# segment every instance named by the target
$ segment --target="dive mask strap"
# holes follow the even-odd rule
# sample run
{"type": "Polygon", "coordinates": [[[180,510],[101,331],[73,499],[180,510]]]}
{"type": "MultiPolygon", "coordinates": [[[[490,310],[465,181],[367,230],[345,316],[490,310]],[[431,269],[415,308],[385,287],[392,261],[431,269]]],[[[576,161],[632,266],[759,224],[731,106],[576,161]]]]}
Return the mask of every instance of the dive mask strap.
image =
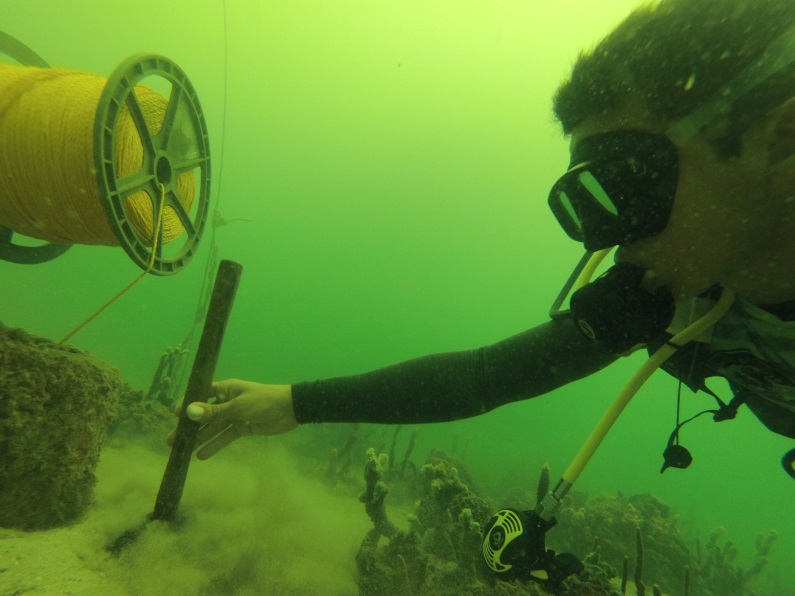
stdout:
{"type": "Polygon", "coordinates": [[[729,112],[737,100],[769,77],[793,63],[795,59],[795,25],[793,25],[767,47],[763,53],[718,92],[713,100],[709,101],[672,125],[666,130],[666,134],[676,146],[680,146],[699,133],[718,116],[729,112]]]}

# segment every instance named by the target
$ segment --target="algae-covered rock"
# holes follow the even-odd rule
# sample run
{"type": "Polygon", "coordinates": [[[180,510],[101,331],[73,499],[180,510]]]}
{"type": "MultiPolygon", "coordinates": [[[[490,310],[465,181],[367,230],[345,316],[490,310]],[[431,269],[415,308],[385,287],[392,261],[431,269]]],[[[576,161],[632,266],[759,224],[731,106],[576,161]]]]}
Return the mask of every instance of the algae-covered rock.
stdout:
{"type": "Polygon", "coordinates": [[[27,530],[44,529],[69,523],[79,517],[91,502],[95,478],[94,473],[108,426],[115,414],[123,382],[119,372],[88,353],[0,325],[0,526],[27,530]]]}

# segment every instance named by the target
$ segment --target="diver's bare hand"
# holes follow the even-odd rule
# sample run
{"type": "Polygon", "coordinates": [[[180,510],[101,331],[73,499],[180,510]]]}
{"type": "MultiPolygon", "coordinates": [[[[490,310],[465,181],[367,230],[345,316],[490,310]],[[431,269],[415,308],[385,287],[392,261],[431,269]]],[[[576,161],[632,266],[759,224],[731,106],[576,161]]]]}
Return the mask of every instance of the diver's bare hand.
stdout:
{"type": "MultiPolygon", "coordinates": [[[[272,435],[286,433],[298,425],[293,411],[291,385],[269,385],[233,379],[213,383],[212,388],[216,403],[193,402],[187,406],[187,418],[202,424],[198,434],[197,443],[201,446],[196,454],[199,459],[207,459],[241,436],[256,434],[272,435]]],[[[173,443],[175,432],[172,432],[167,439],[169,444],[173,443]]]]}

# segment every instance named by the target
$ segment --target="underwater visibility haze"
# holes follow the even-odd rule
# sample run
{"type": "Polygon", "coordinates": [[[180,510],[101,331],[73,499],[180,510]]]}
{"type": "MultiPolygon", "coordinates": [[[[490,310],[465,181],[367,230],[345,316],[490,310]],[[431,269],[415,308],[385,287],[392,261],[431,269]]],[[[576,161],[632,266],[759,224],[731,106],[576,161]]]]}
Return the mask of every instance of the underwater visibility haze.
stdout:
{"type": "MultiPolygon", "coordinates": [[[[493,343],[547,320],[550,306],[581,255],[581,246],[567,238],[547,208],[546,193],[568,164],[568,145],[551,116],[551,97],[580,51],[597,42],[637,4],[632,0],[519,1],[212,0],[122,3],[93,0],[4,0],[0,5],[0,30],[30,47],[52,66],[109,76],[122,60],[140,53],[161,54],[180,66],[195,87],[207,125],[211,157],[209,218],[196,256],[175,276],[146,276],[67,343],[117,370],[127,388],[98,454],[97,481],[84,512],[64,527],[47,529],[0,528],[0,594],[332,594],[445,593],[445,572],[459,578],[475,573],[459,560],[454,568],[429,563],[424,592],[405,549],[385,584],[363,572],[362,545],[374,525],[358,496],[368,490],[364,465],[391,487],[384,510],[399,532],[424,527],[422,548],[444,553],[429,492],[443,485],[471,500],[470,513],[455,512],[463,546],[476,517],[515,502],[531,509],[539,471],[547,463],[556,482],[620,388],[645,359],[641,352],[553,393],[461,421],[401,428],[375,425],[308,425],[284,436],[244,438],[208,462],[192,461],[177,527],[153,523],[117,557],[104,549],[115,536],[140,524],[151,510],[169,456],[164,437],[177,420],[164,417],[166,403],[140,410],[162,355],[202,326],[197,311],[216,258],[236,260],[244,269],[214,377],[288,383],[359,373],[427,354],[469,349],[493,343]]],[[[549,540],[583,557],[594,549],[577,523],[612,523],[625,534],[601,538],[601,551],[621,576],[621,552],[636,559],[635,516],[656,514],[644,544],[652,554],[664,535],[695,559],[699,544],[718,572],[737,580],[725,594],[795,595],[793,481],[781,471],[780,458],[792,443],[768,431],[747,411],[719,425],[702,416],[682,431],[682,440],[695,457],[689,469],[660,472],[662,453],[675,422],[677,382],[660,371],[641,389],[587,467],[549,540]]],[[[76,245],[60,257],[34,266],[0,261],[0,324],[58,342],[142,272],[120,247],[76,245]]],[[[686,556],[667,567],[650,553],[645,583],[659,583],[664,593],[681,594],[686,556]],[[648,573],[662,569],[679,583],[670,586],[648,573]]],[[[54,428],[80,421],[80,414],[52,408],[36,414],[54,428]]],[[[684,391],[682,418],[713,406],[712,397],[684,391]]],[[[61,456],[42,445],[42,457],[57,470],[61,456]]],[[[168,393],[185,391],[185,372],[168,393]]],[[[189,370],[197,342],[184,357],[189,370]]]]}

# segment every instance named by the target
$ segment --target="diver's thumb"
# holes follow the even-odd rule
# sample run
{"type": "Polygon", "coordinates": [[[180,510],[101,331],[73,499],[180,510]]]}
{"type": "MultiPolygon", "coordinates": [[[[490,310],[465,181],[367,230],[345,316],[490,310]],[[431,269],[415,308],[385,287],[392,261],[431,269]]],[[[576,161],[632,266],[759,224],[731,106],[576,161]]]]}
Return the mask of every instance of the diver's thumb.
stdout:
{"type": "Polygon", "coordinates": [[[207,404],[199,402],[195,402],[188,405],[186,412],[188,418],[193,421],[198,422],[208,422],[212,417],[212,408],[207,404]]]}

